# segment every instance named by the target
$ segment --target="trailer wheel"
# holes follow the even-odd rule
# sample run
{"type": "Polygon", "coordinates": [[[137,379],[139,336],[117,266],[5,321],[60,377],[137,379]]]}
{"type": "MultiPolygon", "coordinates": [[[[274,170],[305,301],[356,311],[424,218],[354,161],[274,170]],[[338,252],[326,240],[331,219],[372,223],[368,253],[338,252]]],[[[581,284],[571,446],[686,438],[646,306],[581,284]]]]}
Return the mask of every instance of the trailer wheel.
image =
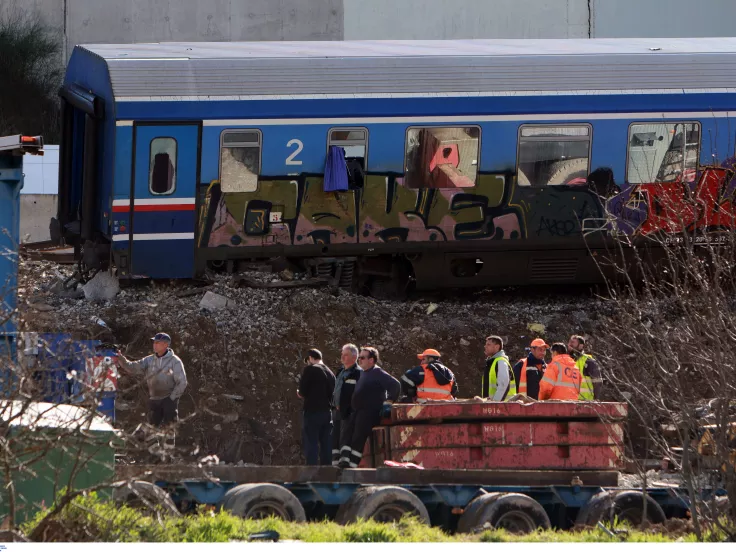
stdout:
{"type": "Polygon", "coordinates": [[[267,483],[259,483],[257,484],[247,484],[239,485],[228,491],[220,502],[220,507],[234,515],[248,519],[263,519],[273,516],[288,521],[302,522],[306,521],[306,515],[303,507],[295,495],[285,488],[279,485],[267,483]]]}
{"type": "Polygon", "coordinates": [[[136,509],[140,509],[149,514],[157,514],[159,513],[176,516],[182,515],[169,495],[165,490],[150,482],[145,481],[135,480],[114,488],[113,491],[113,499],[117,506],[126,505],[136,509]]]}
{"type": "MultiPolygon", "coordinates": [[[[579,512],[576,521],[576,525],[595,526],[599,521],[612,526],[616,520],[626,521],[635,526],[641,525],[644,515],[643,501],[645,495],[640,491],[625,491],[611,492],[605,491],[594,496],[579,512]]],[[[647,522],[651,524],[663,524],[666,520],[666,516],[660,505],[650,496],[646,494],[647,508],[647,522]]]]}
{"type": "Polygon", "coordinates": [[[218,503],[218,508],[224,510],[229,511],[230,505],[234,496],[236,496],[238,489],[239,491],[239,486],[237,485],[228,490],[221,498],[218,503]]]}
{"type": "Polygon", "coordinates": [[[510,533],[521,534],[531,533],[539,529],[550,529],[551,525],[548,515],[541,505],[529,496],[517,493],[491,493],[480,496],[472,501],[461,517],[458,523],[458,531],[468,533],[479,532],[489,527],[495,529],[504,529],[510,533]]]}
{"type": "Polygon", "coordinates": [[[416,495],[401,487],[391,486],[370,486],[357,489],[349,500],[340,506],[335,519],[337,523],[344,525],[355,522],[359,519],[372,519],[378,522],[387,523],[398,521],[405,515],[414,515],[423,523],[429,525],[430,521],[428,512],[425,506],[416,495]]]}

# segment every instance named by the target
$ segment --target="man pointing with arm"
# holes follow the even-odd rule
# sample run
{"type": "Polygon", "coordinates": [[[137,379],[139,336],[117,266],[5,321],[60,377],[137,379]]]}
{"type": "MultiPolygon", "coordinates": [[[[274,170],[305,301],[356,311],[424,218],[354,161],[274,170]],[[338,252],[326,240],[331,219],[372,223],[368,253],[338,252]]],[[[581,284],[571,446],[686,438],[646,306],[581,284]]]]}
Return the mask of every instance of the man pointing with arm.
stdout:
{"type": "Polygon", "coordinates": [[[186,374],[181,360],[170,347],[171,339],[167,333],[158,333],[152,338],[154,353],[138,361],[131,361],[119,352],[118,360],[123,371],[143,377],[147,384],[149,393],[148,410],[149,423],[157,427],[178,421],[178,403],[187,386],[186,374]]]}

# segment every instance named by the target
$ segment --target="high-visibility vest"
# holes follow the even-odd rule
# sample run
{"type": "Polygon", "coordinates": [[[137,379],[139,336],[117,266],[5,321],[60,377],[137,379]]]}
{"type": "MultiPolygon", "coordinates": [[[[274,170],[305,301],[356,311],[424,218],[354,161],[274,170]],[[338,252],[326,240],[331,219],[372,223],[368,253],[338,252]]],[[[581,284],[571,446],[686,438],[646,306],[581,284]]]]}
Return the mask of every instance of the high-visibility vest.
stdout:
{"type": "Polygon", "coordinates": [[[526,371],[528,363],[528,358],[522,359],[522,364],[520,374],[520,379],[517,393],[527,395],[527,378],[526,371]]]}
{"type": "Polygon", "coordinates": [[[589,358],[594,360],[592,356],[582,353],[576,362],[576,367],[578,368],[581,378],[581,382],[580,393],[578,399],[581,400],[591,401],[595,400],[593,382],[591,377],[585,374],[585,366],[589,358]]]}
{"type": "Polygon", "coordinates": [[[416,397],[419,399],[446,400],[452,400],[452,388],[453,382],[451,381],[444,385],[440,385],[437,380],[433,370],[428,367],[424,367],[424,382],[416,388],[416,397]]]}
{"type": "MultiPolygon", "coordinates": [[[[542,381],[553,386],[552,394],[545,399],[566,400],[577,400],[580,393],[581,377],[574,360],[568,355],[558,355],[548,364],[542,381]],[[556,371],[556,377],[553,376],[556,371]]],[[[540,396],[543,393],[540,387],[540,396]]]]}
{"type": "Polygon", "coordinates": [[[503,400],[505,401],[517,393],[514,375],[508,357],[502,356],[494,359],[490,366],[488,375],[489,381],[489,398],[494,396],[498,387],[497,382],[497,372],[496,367],[499,360],[504,359],[509,366],[509,388],[503,400]]]}

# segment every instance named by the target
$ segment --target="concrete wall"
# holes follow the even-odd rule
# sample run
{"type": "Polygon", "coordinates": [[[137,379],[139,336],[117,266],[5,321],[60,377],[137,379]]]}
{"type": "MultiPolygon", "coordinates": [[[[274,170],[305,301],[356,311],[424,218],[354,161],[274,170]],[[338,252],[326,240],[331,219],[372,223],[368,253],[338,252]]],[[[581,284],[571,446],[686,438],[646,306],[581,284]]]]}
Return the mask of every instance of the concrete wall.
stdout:
{"type": "Polygon", "coordinates": [[[18,5],[26,10],[39,12],[49,25],[59,29],[63,36],[65,58],[70,55],[74,45],[85,43],[115,43],[180,41],[340,40],[344,38],[342,0],[0,0],[0,13],[18,5]]]}
{"type": "Polygon", "coordinates": [[[734,36],[736,32],[736,0],[553,0],[23,0],[0,0],[0,14],[11,6],[19,6],[26,10],[37,10],[51,26],[59,29],[67,57],[75,44],[100,42],[115,43],[173,41],[397,39],[506,38],[551,38],[681,36],[734,36]]]}
{"type": "Polygon", "coordinates": [[[20,203],[20,235],[21,243],[45,241],[50,239],[49,224],[51,218],[56,216],[57,212],[57,195],[43,194],[21,194],[20,203]]]}
{"type": "Polygon", "coordinates": [[[468,0],[344,0],[345,39],[428,39],[487,38],[588,38],[588,0],[468,0]]]}
{"type": "Polygon", "coordinates": [[[602,38],[623,37],[709,37],[736,36],[736,0],[593,0],[593,36],[602,38]]]}

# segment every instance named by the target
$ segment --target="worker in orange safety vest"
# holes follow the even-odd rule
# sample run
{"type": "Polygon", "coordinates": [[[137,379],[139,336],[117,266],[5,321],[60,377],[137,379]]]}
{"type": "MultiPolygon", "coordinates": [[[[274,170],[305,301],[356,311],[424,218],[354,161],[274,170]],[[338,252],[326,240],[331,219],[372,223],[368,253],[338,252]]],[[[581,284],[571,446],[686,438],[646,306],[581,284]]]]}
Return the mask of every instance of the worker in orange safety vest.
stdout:
{"type": "Polygon", "coordinates": [[[537,338],[531,341],[528,357],[519,360],[513,367],[514,379],[518,382],[517,393],[526,395],[531,398],[538,399],[539,395],[539,386],[546,368],[545,357],[550,346],[541,338],[537,338]]]}
{"type": "Polygon", "coordinates": [[[420,366],[408,370],[401,378],[402,395],[412,400],[417,399],[442,400],[453,400],[457,394],[458,390],[456,379],[452,371],[440,362],[441,355],[436,349],[427,349],[416,356],[420,361],[420,366]]]}
{"type": "Polygon", "coordinates": [[[547,366],[545,374],[540,383],[539,400],[577,400],[580,393],[581,381],[581,376],[575,362],[571,356],[567,354],[567,348],[565,344],[561,343],[554,343],[551,347],[552,360],[547,366]]]}

